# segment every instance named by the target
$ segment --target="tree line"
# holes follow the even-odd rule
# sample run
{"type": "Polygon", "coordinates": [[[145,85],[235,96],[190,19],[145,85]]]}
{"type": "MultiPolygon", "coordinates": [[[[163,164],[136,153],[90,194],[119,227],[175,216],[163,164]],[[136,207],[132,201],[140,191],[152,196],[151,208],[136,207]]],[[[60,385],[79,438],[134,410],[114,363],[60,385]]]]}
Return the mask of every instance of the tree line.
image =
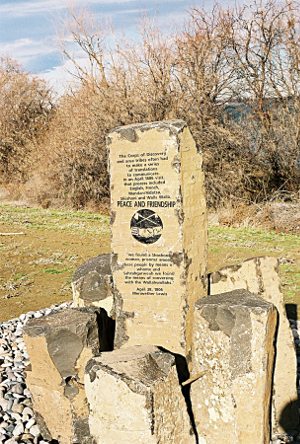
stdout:
{"type": "Polygon", "coordinates": [[[162,30],[155,19],[142,16],[138,25],[139,38],[134,41],[116,35],[107,23],[99,23],[87,10],[70,8],[67,17],[58,17],[59,31],[57,42],[61,52],[70,62],[73,80],[60,98],[55,98],[54,94],[39,77],[30,75],[8,56],[0,58],[0,182],[3,187],[27,194],[38,202],[45,200],[67,203],[76,208],[107,201],[109,194],[109,183],[105,137],[115,127],[127,124],[169,119],[182,119],[187,122],[204,156],[207,199],[210,206],[216,208],[238,199],[248,202],[257,202],[269,199],[277,191],[298,192],[300,184],[300,30],[299,3],[292,1],[285,2],[252,0],[247,5],[224,9],[218,3],[210,10],[191,8],[183,25],[178,29],[170,31],[162,30]]]}

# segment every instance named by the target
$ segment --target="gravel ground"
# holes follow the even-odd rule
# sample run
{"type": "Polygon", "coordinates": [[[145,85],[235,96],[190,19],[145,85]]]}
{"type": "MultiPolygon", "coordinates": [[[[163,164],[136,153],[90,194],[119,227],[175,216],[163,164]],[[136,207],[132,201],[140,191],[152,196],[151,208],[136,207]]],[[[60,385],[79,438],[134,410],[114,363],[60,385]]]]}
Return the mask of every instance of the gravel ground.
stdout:
{"type": "MultiPolygon", "coordinates": [[[[36,422],[34,413],[32,409],[32,402],[30,393],[26,386],[24,372],[30,363],[24,342],[22,336],[22,329],[29,319],[36,318],[50,314],[54,310],[59,310],[70,307],[71,303],[66,303],[34,312],[29,312],[7,322],[0,323],[0,444],[16,444],[20,443],[33,444],[45,444],[49,443],[54,444],[58,442],[54,440],[50,442],[42,438],[39,428],[36,422]]],[[[300,377],[300,321],[294,321],[290,320],[296,347],[298,367],[297,387],[299,399],[300,397],[300,389],[299,385],[300,377]]],[[[291,430],[284,435],[273,437],[269,444],[280,444],[285,443],[300,442],[300,435],[299,431],[291,430]]]]}

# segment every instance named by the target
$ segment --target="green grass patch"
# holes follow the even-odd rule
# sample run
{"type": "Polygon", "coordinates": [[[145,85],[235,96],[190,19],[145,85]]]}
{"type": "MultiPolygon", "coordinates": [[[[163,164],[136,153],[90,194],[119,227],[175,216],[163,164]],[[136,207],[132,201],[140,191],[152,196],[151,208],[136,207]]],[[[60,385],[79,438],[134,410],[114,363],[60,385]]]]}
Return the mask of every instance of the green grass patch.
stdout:
{"type": "Polygon", "coordinates": [[[24,227],[24,228],[33,229],[61,230],[70,233],[75,233],[83,235],[96,235],[100,236],[109,232],[109,217],[99,214],[93,214],[77,211],[69,211],[53,210],[37,208],[18,208],[7,205],[0,205],[0,222],[13,224],[24,227]]]}
{"type": "Polygon", "coordinates": [[[55,274],[61,274],[65,272],[70,271],[70,268],[68,267],[66,267],[62,269],[54,268],[50,268],[42,270],[46,273],[55,274]]]}
{"type": "Polygon", "coordinates": [[[55,274],[59,274],[63,273],[63,271],[55,268],[50,268],[48,269],[47,269],[42,270],[46,273],[55,274]]]}
{"type": "Polygon", "coordinates": [[[13,280],[16,281],[23,277],[27,276],[27,273],[17,273],[15,277],[14,276],[13,280]]]}
{"type": "Polygon", "coordinates": [[[252,228],[244,228],[210,227],[208,248],[209,254],[209,271],[215,271],[224,266],[241,262],[249,258],[259,256],[272,256],[277,257],[280,261],[280,271],[282,282],[282,288],[286,302],[300,304],[300,236],[282,233],[277,233],[274,231],[261,230],[252,228]]]}
{"type": "MultiPolygon", "coordinates": [[[[208,261],[208,272],[215,271],[225,266],[238,263],[252,257],[261,256],[274,256],[280,259],[280,270],[282,281],[282,286],[286,302],[300,304],[300,236],[251,228],[232,228],[218,226],[209,228],[208,261]]],[[[74,271],[75,264],[81,254],[80,250],[74,252],[72,243],[67,243],[63,237],[64,233],[69,233],[76,238],[80,236],[85,236],[85,251],[89,253],[90,257],[95,256],[95,237],[104,239],[110,231],[109,226],[109,217],[98,214],[94,214],[78,211],[66,211],[36,208],[29,208],[15,207],[8,205],[0,205],[0,224],[6,225],[17,231],[36,230],[36,237],[40,237],[40,230],[44,230],[41,238],[51,239],[51,230],[55,230],[62,235],[62,246],[70,245],[70,249],[65,258],[61,257],[62,264],[43,269],[43,273],[54,274],[61,274],[70,270],[65,267],[67,260],[72,262],[74,271]]],[[[15,244],[9,244],[11,251],[20,249],[25,242],[26,236],[15,239],[15,244]]],[[[13,279],[17,280],[24,276],[22,272],[25,268],[19,268],[13,279]]],[[[32,268],[36,268],[35,263],[29,263],[27,267],[32,274],[32,268]]],[[[51,251],[43,245],[39,251],[43,252],[51,251]]],[[[70,279],[69,272],[66,279],[70,279]]],[[[3,247],[3,240],[0,246],[3,247]]]]}

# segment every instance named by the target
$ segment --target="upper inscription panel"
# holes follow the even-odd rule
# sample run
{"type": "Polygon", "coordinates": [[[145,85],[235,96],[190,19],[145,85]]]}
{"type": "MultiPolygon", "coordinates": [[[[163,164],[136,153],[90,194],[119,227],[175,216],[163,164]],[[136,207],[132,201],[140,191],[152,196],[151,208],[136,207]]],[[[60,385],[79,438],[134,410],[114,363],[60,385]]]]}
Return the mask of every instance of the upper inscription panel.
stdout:
{"type": "Polygon", "coordinates": [[[122,264],[123,284],[129,286],[126,290],[132,293],[145,292],[150,295],[158,295],[167,294],[164,287],[173,283],[174,279],[173,264],[169,253],[175,249],[173,244],[179,233],[178,209],[180,205],[179,185],[180,163],[176,136],[170,137],[162,131],[152,131],[152,141],[138,139],[133,143],[121,137],[119,142],[124,148],[128,145],[128,151],[113,149],[110,154],[112,197],[112,209],[114,222],[112,228],[113,238],[112,243],[113,251],[118,253],[118,264],[122,264]]]}

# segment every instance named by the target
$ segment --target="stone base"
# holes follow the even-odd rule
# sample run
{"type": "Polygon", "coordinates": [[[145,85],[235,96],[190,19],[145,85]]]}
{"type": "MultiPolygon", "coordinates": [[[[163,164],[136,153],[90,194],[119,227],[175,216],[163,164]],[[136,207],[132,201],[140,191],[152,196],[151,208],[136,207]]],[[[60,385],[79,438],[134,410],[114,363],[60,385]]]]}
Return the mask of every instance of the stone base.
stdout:
{"type": "Polygon", "coordinates": [[[90,430],[95,439],[97,444],[113,444],[117,443],[128,444],[146,443],[151,444],[195,444],[196,440],[191,425],[185,402],[178,379],[174,355],[164,352],[153,346],[144,345],[131,347],[102,354],[90,360],[86,367],[85,384],[87,397],[90,409],[90,430]]]}
{"type": "Polygon", "coordinates": [[[298,429],[299,421],[298,398],[296,389],[297,369],[296,354],[292,332],[286,314],[280,280],[278,259],[272,257],[260,257],[250,259],[238,265],[225,267],[220,270],[209,275],[209,282],[210,294],[218,294],[237,289],[246,289],[257,294],[269,302],[273,303],[277,307],[279,318],[276,345],[276,353],[274,373],[272,404],[272,433],[277,434],[284,433],[288,430],[298,429]]]}
{"type": "Polygon", "coordinates": [[[191,383],[191,401],[200,442],[207,444],[225,443],[236,444],[269,444],[270,436],[270,429],[269,425],[274,349],[273,343],[277,319],[277,312],[274,306],[263,299],[245,290],[238,290],[230,292],[202,298],[195,303],[194,316],[192,375],[197,375],[205,365],[207,371],[205,375],[191,383]]]}
{"type": "Polygon", "coordinates": [[[23,335],[31,363],[31,369],[26,369],[26,383],[32,395],[35,414],[43,437],[48,440],[57,439],[60,444],[70,444],[74,443],[87,444],[93,444],[89,431],[88,418],[89,412],[83,382],[85,365],[90,358],[99,352],[99,345],[97,315],[92,309],[66,309],[38,319],[29,320],[23,331],[23,335]]]}

